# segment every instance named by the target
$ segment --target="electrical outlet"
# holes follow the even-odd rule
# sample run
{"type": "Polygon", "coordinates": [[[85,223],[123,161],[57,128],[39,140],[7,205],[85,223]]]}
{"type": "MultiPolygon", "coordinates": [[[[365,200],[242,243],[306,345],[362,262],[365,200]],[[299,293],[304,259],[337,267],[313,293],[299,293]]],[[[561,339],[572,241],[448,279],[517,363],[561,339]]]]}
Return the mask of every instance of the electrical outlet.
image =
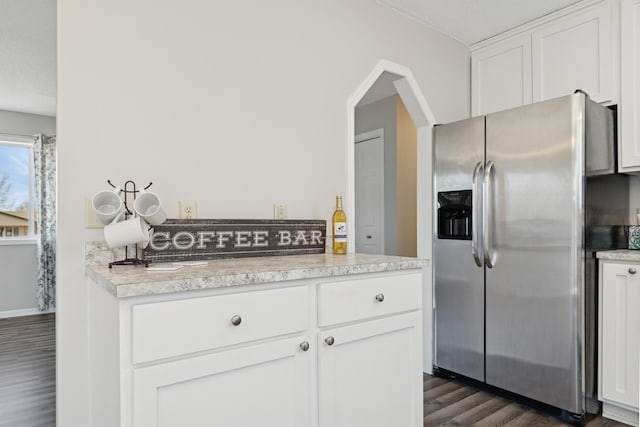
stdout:
{"type": "Polygon", "coordinates": [[[274,219],[287,219],[287,205],[285,204],[275,204],[273,205],[274,215],[274,219]]]}
{"type": "Polygon", "coordinates": [[[105,226],[98,221],[95,215],[92,204],[92,198],[85,198],[85,228],[102,228],[105,226]]]}
{"type": "Polygon", "coordinates": [[[193,219],[197,218],[197,208],[196,201],[192,200],[184,200],[179,202],[179,219],[193,219]]]}

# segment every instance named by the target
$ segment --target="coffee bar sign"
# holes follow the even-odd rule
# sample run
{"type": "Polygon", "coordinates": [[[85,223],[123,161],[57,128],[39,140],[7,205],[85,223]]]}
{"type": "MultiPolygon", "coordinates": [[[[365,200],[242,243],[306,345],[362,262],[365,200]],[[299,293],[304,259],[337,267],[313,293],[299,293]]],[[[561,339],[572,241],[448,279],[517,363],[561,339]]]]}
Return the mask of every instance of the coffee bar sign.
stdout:
{"type": "Polygon", "coordinates": [[[144,258],[152,262],[165,262],[245,257],[309,254],[320,254],[325,252],[326,221],[320,220],[234,220],[200,219],[193,220],[169,219],[162,224],[154,227],[149,244],[144,250],[144,258]]]}

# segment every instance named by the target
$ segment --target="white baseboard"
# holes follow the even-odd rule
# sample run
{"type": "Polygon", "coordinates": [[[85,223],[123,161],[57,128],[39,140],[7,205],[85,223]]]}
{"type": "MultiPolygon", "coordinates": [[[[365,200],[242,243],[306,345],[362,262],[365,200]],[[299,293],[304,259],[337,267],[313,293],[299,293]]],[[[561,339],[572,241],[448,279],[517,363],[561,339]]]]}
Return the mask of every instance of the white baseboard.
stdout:
{"type": "Polygon", "coordinates": [[[633,426],[638,426],[638,410],[630,410],[607,402],[603,402],[603,409],[602,414],[604,418],[610,419],[633,426]]]}
{"type": "Polygon", "coordinates": [[[8,318],[25,316],[43,314],[51,313],[55,312],[55,309],[51,309],[46,311],[40,311],[36,308],[30,308],[28,309],[20,309],[16,310],[0,311],[0,318],[8,318]]]}

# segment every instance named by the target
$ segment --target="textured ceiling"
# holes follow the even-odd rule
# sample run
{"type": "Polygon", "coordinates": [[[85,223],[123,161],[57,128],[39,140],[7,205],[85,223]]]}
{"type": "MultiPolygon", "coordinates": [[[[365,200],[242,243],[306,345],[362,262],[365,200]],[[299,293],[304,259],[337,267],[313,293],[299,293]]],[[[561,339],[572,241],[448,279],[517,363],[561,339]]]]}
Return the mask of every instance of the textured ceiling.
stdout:
{"type": "Polygon", "coordinates": [[[56,115],[56,0],[0,0],[0,110],[7,110],[52,116],[56,115]]]}
{"type": "Polygon", "coordinates": [[[401,13],[409,16],[427,25],[432,28],[466,44],[471,45],[552,12],[583,0],[377,0],[381,3],[389,6],[401,13]]]}

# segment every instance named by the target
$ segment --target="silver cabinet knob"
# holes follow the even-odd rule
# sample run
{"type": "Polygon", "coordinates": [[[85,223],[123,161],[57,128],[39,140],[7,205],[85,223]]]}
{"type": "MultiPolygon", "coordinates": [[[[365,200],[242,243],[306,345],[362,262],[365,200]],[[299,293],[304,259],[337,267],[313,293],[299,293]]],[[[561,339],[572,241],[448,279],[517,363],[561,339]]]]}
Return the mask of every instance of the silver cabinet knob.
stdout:
{"type": "Polygon", "coordinates": [[[303,352],[304,351],[308,351],[310,347],[309,342],[305,341],[301,343],[299,345],[303,352]]]}
{"type": "Polygon", "coordinates": [[[330,346],[334,344],[335,340],[334,341],[334,337],[330,336],[326,338],[325,339],[325,343],[330,346]]]}
{"type": "Polygon", "coordinates": [[[383,302],[385,297],[384,296],[382,293],[375,295],[375,299],[379,302],[383,302]]]}
{"type": "Polygon", "coordinates": [[[231,321],[232,325],[236,326],[240,325],[240,324],[242,320],[240,316],[238,315],[234,315],[231,319],[231,321]]]}
{"type": "Polygon", "coordinates": [[[635,269],[637,268],[632,267],[631,266],[628,270],[629,273],[633,275],[634,274],[635,274],[637,270],[635,269]]]}

